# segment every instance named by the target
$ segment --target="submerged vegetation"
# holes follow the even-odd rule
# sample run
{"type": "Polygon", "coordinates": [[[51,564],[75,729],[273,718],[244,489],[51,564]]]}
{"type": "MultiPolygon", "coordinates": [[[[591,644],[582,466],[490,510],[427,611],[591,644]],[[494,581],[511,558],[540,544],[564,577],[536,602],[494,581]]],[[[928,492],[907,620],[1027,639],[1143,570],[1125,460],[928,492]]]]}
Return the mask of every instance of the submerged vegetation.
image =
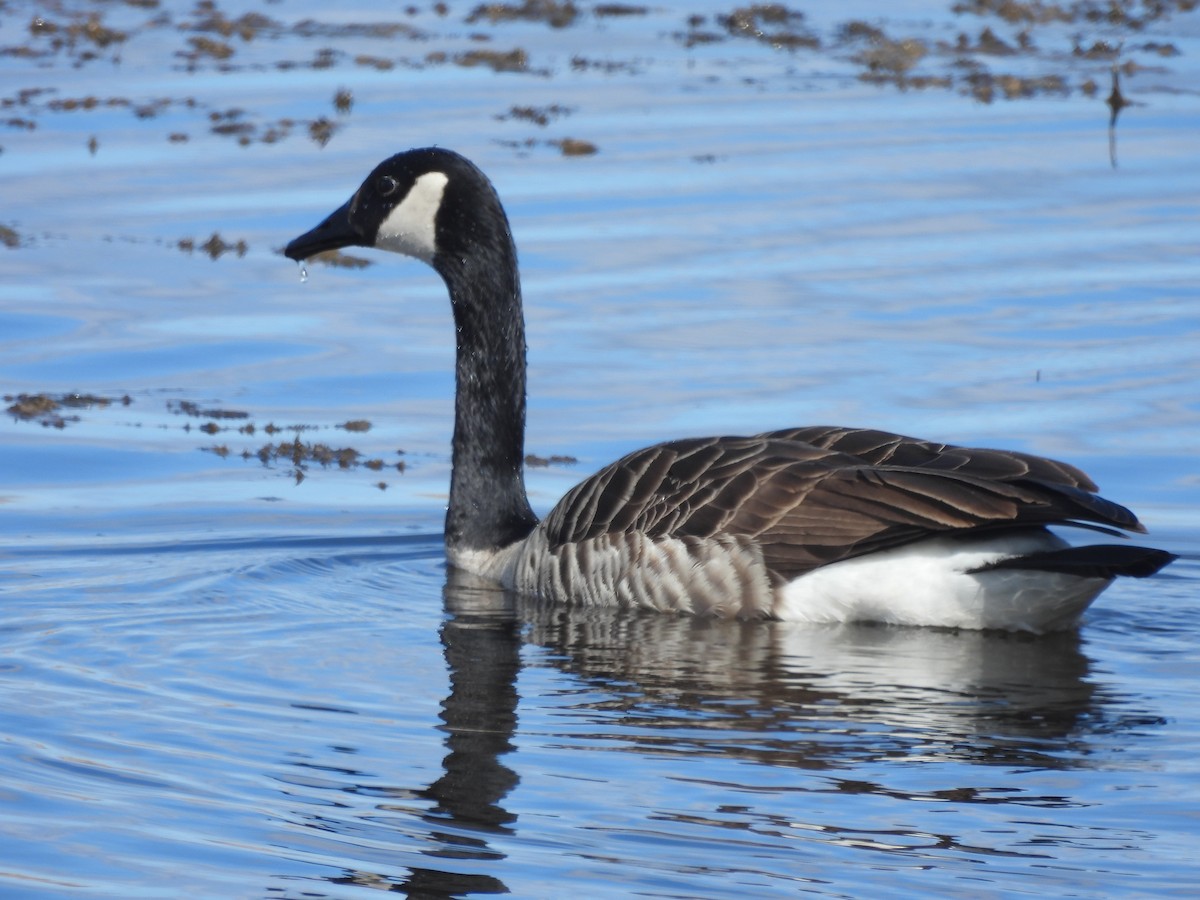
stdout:
{"type": "Polygon", "coordinates": [[[32,394],[4,395],[4,402],[8,404],[7,411],[16,420],[37,423],[45,427],[64,428],[70,423],[80,421],[79,414],[63,410],[83,410],[108,407],[114,405],[129,406],[133,400],[127,395],[117,398],[106,397],[84,393],[72,393],[60,394],[38,393],[32,394]]]}
{"type": "MultiPolygon", "coordinates": [[[[223,459],[236,458],[279,470],[299,484],[315,469],[349,472],[362,468],[375,477],[384,470],[401,475],[410,467],[403,449],[384,450],[377,445],[364,450],[330,441],[304,439],[302,435],[333,429],[364,436],[373,429],[370,420],[352,419],[335,425],[255,423],[249,411],[208,405],[185,399],[167,399],[164,408],[169,417],[183,417],[183,424],[174,424],[150,411],[135,420],[115,423],[133,429],[148,427],[177,430],[185,437],[195,431],[207,436],[225,435],[222,443],[198,445],[194,448],[223,459]],[[261,443],[256,439],[260,433],[271,439],[261,443]],[[277,435],[291,435],[280,440],[277,435]]],[[[85,393],[40,393],[3,395],[6,410],[13,420],[58,429],[83,422],[82,412],[129,408],[135,401],[130,395],[116,397],[85,393]]],[[[531,454],[524,460],[529,467],[566,466],[578,462],[574,457],[563,455],[542,456],[531,454]]],[[[374,480],[372,486],[385,490],[388,483],[374,480]]]]}
{"type": "MultiPolygon", "coordinates": [[[[35,3],[33,14],[0,4],[0,56],[51,64],[63,60],[75,67],[119,63],[146,35],[178,34],[169,65],[185,72],[234,73],[267,69],[420,69],[432,66],[484,67],[509,77],[552,76],[554,62],[535,59],[527,49],[508,42],[513,23],[536,23],[564,31],[649,15],[649,7],[629,4],[581,4],[534,0],[455,7],[443,2],[401,7],[386,21],[285,21],[280,10],[227,14],[216,0],[202,0],[183,12],[155,0],[138,0],[122,5],[96,1],[73,4],[35,3]],[[295,55],[308,41],[320,42],[310,55],[295,55]]],[[[1175,43],[1143,37],[1149,26],[1195,10],[1198,0],[1074,0],[1066,3],[1008,0],[961,0],[947,6],[960,25],[955,33],[914,33],[912,24],[900,31],[885,20],[847,19],[819,29],[801,9],[784,4],[737,5],[717,14],[679,12],[679,26],[666,36],[692,48],[727,42],[753,42],[792,56],[820,51],[846,62],[862,81],[899,90],[947,90],[986,104],[1044,96],[1074,96],[1097,101],[1109,67],[1117,66],[1127,78],[1180,53],[1175,43]]],[[[332,99],[333,119],[317,109],[308,117],[272,117],[248,108],[214,108],[193,96],[62,96],[53,85],[26,85],[0,96],[0,128],[17,132],[37,129],[49,115],[124,108],[140,120],[171,119],[161,138],[177,146],[188,143],[199,129],[244,145],[273,144],[300,134],[323,146],[335,138],[355,109],[353,92],[341,87],[332,99]]],[[[594,154],[601,142],[586,134],[545,139],[499,136],[496,141],[524,152],[539,146],[554,147],[567,156],[594,154]]],[[[653,60],[591,59],[575,54],[566,63],[571,69],[634,74],[653,60]]],[[[546,128],[569,108],[552,103],[543,112],[517,107],[494,118],[546,128]]],[[[94,153],[103,146],[103,134],[88,139],[94,153]]]]}
{"type": "MultiPolygon", "coordinates": [[[[561,69],[633,77],[655,62],[653,57],[595,58],[576,52],[545,61],[511,40],[515,28],[543,25],[559,31],[618,26],[622,20],[669,14],[638,4],[582,4],[544,0],[457,6],[441,2],[399,7],[385,20],[286,20],[283,9],[229,13],[215,0],[199,0],[187,11],[153,0],[130,0],[125,4],[82,0],[72,3],[0,4],[0,61],[29,62],[47,72],[45,83],[0,88],[0,134],[14,137],[8,152],[21,152],[21,137],[65,115],[95,116],[101,122],[83,142],[91,155],[106,153],[104,124],[123,111],[144,124],[146,139],[183,147],[208,134],[248,148],[304,137],[324,148],[352,123],[358,108],[353,90],[343,85],[302,114],[281,116],[255,109],[250,101],[224,106],[190,92],[171,94],[157,88],[137,97],[108,92],[82,93],[55,87],[50,72],[63,63],[75,68],[118,65],[152,39],[169,54],[162,65],[187,73],[229,74],[310,69],[400,71],[442,66],[485,68],[505,78],[546,78],[561,69]]],[[[739,5],[717,13],[678,12],[677,26],[660,34],[690,51],[716,44],[754,44],[796,58],[819,52],[849,67],[853,77],[884,90],[950,92],[984,105],[1043,97],[1072,98],[1109,107],[1107,145],[1113,166],[1117,161],[1117,130],[1121,110],[1145,102],[1137,99],[1138,76],[1181,54],[1175,42],[1147,37],[1150,27],[1195,11],[1200,0],[1032,0],[960,0],[947,4],[955,28],[848,18],[819,26],[800,8],[778,3],[739,5]]],[[[493,142],[522,154],[550,152],[575,159],[603,152],[603,135],[578,106],[552,102],[537,106],[517,104],[489,116],[497,130],[493,142]],[[554,133],[568,115],[573,118],[572,134],[554,133]]],[[[213,233],[208,239],[181,238],[176,247],[211,257],[246,256],[248,244],[213,233]]],[[[15,226],[2,225],[0,243],[11,250],[25,245],[15,226]]],[[[334,252],[320,261],[336,266],[361,267],[368,261],[334,252]]],[[[805,79],[805,69],[789,65],[779,77],[805,79]]],[[[716,158],[700,149],[683,158],[704,163],[716,158]]]]}

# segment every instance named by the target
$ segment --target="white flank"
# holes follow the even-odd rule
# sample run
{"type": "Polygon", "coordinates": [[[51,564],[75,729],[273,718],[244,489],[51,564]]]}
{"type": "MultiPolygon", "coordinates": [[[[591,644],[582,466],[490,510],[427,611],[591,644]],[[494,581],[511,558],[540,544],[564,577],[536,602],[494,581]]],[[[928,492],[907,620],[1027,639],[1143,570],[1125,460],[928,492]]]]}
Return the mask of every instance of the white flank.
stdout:
{"type": "Polygon", "coordinates": [[[776,613],[783,620],[820,623],[869,622],[976,629],[984,628],[1041,632],[1072,627],[1092,601],[1111,580],[1029,570],[1008,569],[971,573],[975,569],[1004,558],[1066,547],[1066,542],[1052,534],[1034,534],[967,541],[937,538],[825,566],[800,577],[785,586],[776,613]]]}
{"type": "Polygon", "coordinates": [[[389,214],[379,227],[375,242],[377,248],[411,256],[430,264],[436,252],[436,217],[441,204],[448,176],[442,172],[432,171],[419,176],[405,197],[389,214]]]}

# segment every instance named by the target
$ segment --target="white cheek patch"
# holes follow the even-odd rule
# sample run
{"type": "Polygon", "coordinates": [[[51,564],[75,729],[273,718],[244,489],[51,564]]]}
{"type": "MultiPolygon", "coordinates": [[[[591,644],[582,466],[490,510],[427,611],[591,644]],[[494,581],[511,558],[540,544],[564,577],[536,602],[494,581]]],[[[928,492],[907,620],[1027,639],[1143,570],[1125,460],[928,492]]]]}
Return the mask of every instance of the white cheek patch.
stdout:
{"type": "Polygon", "coordinates": [[[375,247],[412,256],[431,264],[436,251],[436,217],[442,201],[448,176],[442,172],[434,171],[419,176],[405,197],[389,214],[380,225],[375,240],[375,247]]]}

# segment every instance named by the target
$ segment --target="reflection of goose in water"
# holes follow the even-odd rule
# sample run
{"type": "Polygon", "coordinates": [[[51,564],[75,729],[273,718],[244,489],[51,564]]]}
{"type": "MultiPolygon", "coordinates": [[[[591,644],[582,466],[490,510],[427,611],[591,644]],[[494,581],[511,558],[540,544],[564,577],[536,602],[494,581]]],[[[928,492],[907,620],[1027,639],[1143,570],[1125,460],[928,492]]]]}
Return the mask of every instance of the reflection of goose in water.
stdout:
{"type": "Polygon", "coordinates": [[[525,338],[516,251],[502,205],[486,176],[465,158],[440,148],[401,152],[380,164],[345,205],[285,248],[293,260],[353,244],[408,254],[432,265],[448,286],[457,330],[456,403],[452,477],[444,540],[452,564],[526,593],[557,601],[824,622],[877,621],[905,624],[1042,631],[1073,627],[1086,607],[1117,575],[1150,576],[1173,558],[1161,550],[1116,545],[1071,548],[1047,525],[1080,524],[1107,532],[1145,530],[1131,512],[1096,495],[1092,480],[1073,466],[1019,453],[961,448],[875,431],[826,427],[795,428],[748,437],[717,437],[667,442],[632,453],[583,481],[540,522],[529,507],[524,484],[525,338]]]}
{"type": "Polygon", "coordinates": [[[518,703],[517,680],[521,666],[522,626],[514,614],[510,598],[465,573],[451,572],[445,588],[445,604],[449,615],[441,629],[442,649],[449,675],[449,691],[442,703],[441,721],[446,751],[440,774],[424,788],[382,787],[377,783],[363,784],[362,791],[386,798],[377,809],[383,815],[419,816],[425,832],[418,844],[425,865],[407,865],[407,876],[401,880],[370,871],[347,872],[335,882],[399,891],[412,898],[446,898],[510,893],[510,889],[491,870],[506,855],[494,845],[515,832],[517,816],[503,805],[520,778],[504,759],[513,749],[518,703]]]}
{"type": "MultiPolygon", "coordinates": [[[[519,672],[521,640],[517,620],[503,609],[498,615],[489,596],[495,591],[473,597],[469,606],[443,623],[441,637],[450,679],[450,691],[441,707],[447,753],[443,761],[444,773],[421,794],[435,805],[424,817],[433,827],[434,844],[426,852],[447,862],[414,871],[405,886],[411,897],[509,893],[503,883],[490,875],[455,871],[455,860],[493,860],[504,857],[488,841],[510,833],[515,817],[502,803],[520,779],[501,759],[513,749],[518,700],[516,683],[519,672]]],[[[460,597],[471,596],[471,586],[447,587],[446,606],[454,604],[453,590],[460,597]]]]}
{"type": "MultiPolygon", "coordinates": [[[[1053,744],[1065,738],[1086,742],[1088,729],[1107,730],[1117,726],[1105,712],[1106,699],[1090,678],[1090,663],[1075,632],[1039,637],[973,630],[901,629],[870,625],[814,626],[791,623],[669,616],[599,607],[564,606],[486,587],[480,578],[451,568],[446,591],[448,611],[467,622],[484,613],[495,619],[506,602],[523,626],[524,640],[536,648],[526,662],[563,672],[597,687],[597,707],[573,700],[570,712],[584,734],[602,720],[606,738],[654,748],[655,752],[729,755],[787,767],[850,768],[866,759],[911,757],[1061,767],[1068,764],[1053,744]]],[[[460,675],[462,679],[498,677],[478,661],[460,675]]]]}
{"type": "MultiPolygon", "coordinates": [[[[447,573],[442,648],[450,679],[441,714],[445,749],[441,771],[422,787],[383,785],[372,775],[352,790],[376,799],[371,836],[386,847],[392,827],[401,846],[416,848],[404,857],[405,877],[366,870],[345,872],[333,881],[404,891],[410,896],[437,897],[508,893],[506,851],[523,836],[521,812],[529,803],[544,817],[546,807],[512,798],[524,771],[536,770],[535,783],[546,778],[538,746],[577,747],[600,782],[624,777],[611,751],[634,753],[639,778],[653,780],[653,760],[676,756],[667,766],[679,783],[708,777],[708,766],[680,768],[680,761],[724,759],[737,763],[731,790],[874,794],[888,798],[1033,806],[1063,802],[1032,785],[1029,790],[993,789],[968,776],[947,786],[913,788],[904,761],[996,764],[1016,768],[1060,769],[1087,765],[1093,736],[1127,726],[1110,711],[1115,702],[1090,679],[1090,663],[1076,633],[1036,637],[992,632],[850,626],[800,626],[789,623],[669,616],[610,608],[562,606],[497,589],[486,580],[451,567],[447,573]],[[522,702],[518,681],[563,694],[561,704],[551,693],[522,702]],[[594,771],[595,749],[603,751],[603,768],[594,771]],[[549,679],[526,671],[545,669],[549,679]]],[[[365,827],[361,816],[342,824],[332,812],[321,818],[336,835],[365,827]]],[[[580,775],[562,753],[551,755],[567,778],[580,775]]],[[[811,827],[837,832],[839,820],[817,820],[811,827]]],[[[792,830],[798,820],[793,816],[779,827],[792,830]]]]}

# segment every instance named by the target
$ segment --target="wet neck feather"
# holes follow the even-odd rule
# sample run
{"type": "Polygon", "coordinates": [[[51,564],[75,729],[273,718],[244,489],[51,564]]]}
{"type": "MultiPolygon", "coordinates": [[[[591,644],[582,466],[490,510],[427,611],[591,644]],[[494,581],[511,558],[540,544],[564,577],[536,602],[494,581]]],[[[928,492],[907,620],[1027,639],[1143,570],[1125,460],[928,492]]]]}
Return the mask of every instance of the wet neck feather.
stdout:
{"type": "Polygon", "coordinates": [[[435,263],[449,289],[456,327],[456,391],[450,496],[446,519],[446,540],[448,547],[487,550],[500,548],[527,536],[537,521],[528,503],[523,476],[526,371],[524,326],[515,252],[505,227],[502,240],[472,246],[469,252],[458,254],[441,253],[435,263]]]}

